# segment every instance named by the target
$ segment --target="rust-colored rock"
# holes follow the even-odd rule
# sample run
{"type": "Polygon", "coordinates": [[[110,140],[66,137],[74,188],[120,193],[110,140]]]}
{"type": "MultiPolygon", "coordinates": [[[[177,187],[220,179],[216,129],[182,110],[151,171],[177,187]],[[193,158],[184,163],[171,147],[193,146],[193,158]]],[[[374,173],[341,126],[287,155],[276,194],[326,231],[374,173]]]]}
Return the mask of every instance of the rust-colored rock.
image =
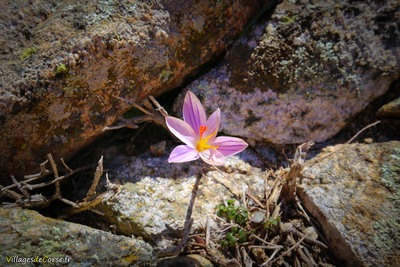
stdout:
{"type": "Polygon", "coordinates": [[[50,151],[56,158],[69,156],[101,134],[103,127],[111,124],[129,107],[112,96],[117,96],[138,102],[150,94],[157,95],[181,84],[187,75],[192,75],[205,63],[223,52],[253,18],[261,11],[265,1],[256,0],[224,1],[142,1],[122,0],[72,1],[35,1],[29,4],[24,0],[3,2],[0,18],[3,30],[0,34],[1,53],[0,84],[0,169],[3,174],[21,174],[33,170],[50,151]]]}

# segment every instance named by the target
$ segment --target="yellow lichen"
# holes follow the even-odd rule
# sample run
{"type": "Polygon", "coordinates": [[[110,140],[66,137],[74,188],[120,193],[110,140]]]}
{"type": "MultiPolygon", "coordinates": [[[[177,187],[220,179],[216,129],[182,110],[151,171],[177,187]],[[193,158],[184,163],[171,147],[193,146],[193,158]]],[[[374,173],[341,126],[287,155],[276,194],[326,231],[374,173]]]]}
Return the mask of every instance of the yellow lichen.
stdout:
{"type": "Polygon", "coordinates": [[[29,59],[32,55],[36,54],[37,51],[36,50],[34,47],[29,47],[31,48],[26,48],[22,53],[20,57],[21,60],[25,60],[29,59]]]}
{"type": "Polygon", "coordinates": [[[58,65],[56,69],[56,74],[60,74],[67,73],[68,71],[68,69],[66,65],[62,63],[58,65]]]}

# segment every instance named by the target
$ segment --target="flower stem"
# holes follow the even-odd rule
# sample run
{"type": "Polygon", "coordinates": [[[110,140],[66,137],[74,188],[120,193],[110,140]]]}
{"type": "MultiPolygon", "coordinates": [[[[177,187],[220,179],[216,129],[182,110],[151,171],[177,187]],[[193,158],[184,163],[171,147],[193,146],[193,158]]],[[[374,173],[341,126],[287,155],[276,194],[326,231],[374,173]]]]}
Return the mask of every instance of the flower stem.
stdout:
{"type": "Polygon", "coordinates": [[[202,174],[198,174],[196,177],[196,180],[193,188],[191,197],[187,211],[184,225],[183,236],[181,241],[179,245],[162,250],[158,252],[158,256],[159,258],[164,257],[178,255],[186,245],[187,243],[193,221],[192,214],[196,196],[199,187],[202,174]]]}

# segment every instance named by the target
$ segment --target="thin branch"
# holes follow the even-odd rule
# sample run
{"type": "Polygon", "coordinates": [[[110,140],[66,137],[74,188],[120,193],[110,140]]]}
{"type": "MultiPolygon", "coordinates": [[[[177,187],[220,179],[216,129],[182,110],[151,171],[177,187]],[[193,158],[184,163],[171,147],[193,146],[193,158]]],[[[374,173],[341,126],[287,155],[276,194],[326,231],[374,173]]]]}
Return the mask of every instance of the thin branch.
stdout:
{"type": "Polygon", "coordinates": [[[112,97],[113,97],[130,105],[138,109],[144,113],[148,115],[153,115],[148,110],[144,108],[140,105],[134,102],[118,96],[113,95],[112,97]]]}
{"type": "Polygon", "coordinates": [[[11,178],[13,182],[24,196],[24,197],[28,199],[30,198],[30,194],[25,190],[21,184],[17,181],[13,175],[11,175],[11,178]]]}
{"type": "Polygon", "coordinates": [[[133,122],[129,120],[125,119],[122,118],[123,123],[120,124],[115,126],[105,126],[103,129],[103,131],[107,131],[121,129],[123,128],[136,129],[140,127],[133,122]]]}
{"type": "Polygon", "coordinates": [[[59,197],[60,195],[61,197],[60,181],[58,180],[59,176],[59,175],[58,171],[57,166],[51,154],[48,154],[47,156],[50,162],[54,175],[56,181],[55,182],[55,189],[56,189],[54,194],[52,198],[54,199],[59,197]]]}
{"type": "MultiPolygon", "coordinates": [[[[239,196],[233,192],[233,190],[228,186],[217,178],[218,177],[213,176],[212,179],[213,179],[218,183],[225,187],[235,198],[239,199],[239,196]]],[[[224,175],[224,174],[217,166],[213,165],[211,165],[212,167],[213,168],[219,172],[220,174],[224,175]]],[[[239,185],[230,179],[227,179],[227,181],[230,181],[235,187],[239,188],[239,185]]]]}
{"type": "Polygon", "coordinates": [[[309,223],[311,224],[311,222],[310,218],[307,214],[305,210],[302,206],[300,202],[298,201],[296,202],[298,206],[303,213],[303,214],[309,223]]]}
{"type": "MultiPolygon", "coordinates": [[[[356,133],[352,138],[348,140],[345,144],[349,144],[350,143],[356,138],[363,132],[369,128],[370,128],[380,123],[382,121],[377,121],[375,122],[370,124],[366,126],[356,133]]],[[[331,152],[321,158],[318,158],[311,160],[306,164],[303,166],[309,166],[321,161],[335,153],[341,150],[344,146],[343,146],[338,149],[331,152]]]]}
{"type": "Polygon", "coordinates": [[[121,190],[121,186],[111,183],[108,178],[108,173],[106,173],[106,185],[107,191],[99,195],[95,198],[94,199],[89,201],[85,200],[81,203],[77,203],[77,206],[67,210],[65,215],[60,216],[58,217],[62,219],[65,218],[69,215],[71,215],[79,213],[84,211],[89,210],[100,215],[105,215],[101,212],[96,210],[93,208],[103,201],[109,199],[116,194],[121,190]]]}
{"type": "Polygon", "coordinates": [[[283,231],[285,233],[289,233],[294,234],[301,238],[306,240],[307,241],[325,249],[329,248],[323,243],[315,239],[313,239],[306,234],[303,233],[293,227],[294,228],[290,228],[283,231]]]}
{"type": "Polygon", "coordinates": [[[297,147],[293,160],[291,164],[290,169],[286,176],[279,199],[287,204],[293,203],[295,199],[296,189],[296,182],[303,168],[304,163],[306,156],[307,151],[315,144],[311,140],[310,142],[304,143],[297,147]]]}
{"type": "MultiPolygon", "coordinates": [[[[88,168],[90,166],[85,166],[80,168],[79,168],[74,171],[72,172],[74,173],[69,173],[65,175],[61,176],[50,181],[36,184],[27,184],[30,182],[37,179],[38,178],[33,178],[30,180],[28,180],[24,181],[23,189],[33,190],[35,189],[44,187],[55,183],[71,176],[76,173],[80,171],[88,168]]],[[[8,186],[1,189],[0,191],[2,191],[11,187],[15,187],[15,185],[13,186],[8,186]]]]}
{"type": "Polygon", "coordinates": [[[34,179],[45,176],[46,175],[50,173],[50,171],[46,169],[45,165],[50,161],[48,160],[46,160],[40,164],[40,172],[35,174],[27,175],[24,176],[24,179],[28,180],[29,179],[34,179]]]}
{"type": "MultiPolygon", "coordinates": [[[[270,249],[272,246],[274,250],[275,249],[279,247],[282,247],[283,249],[283,246],[274,244],[272,243],[270,243],[261,238],[254,234],[252,234],[251,237],[254,238],[267,245],[269,249],[270,249]]],[[[249,246],[252,247],[260,247],[258,246],[249,246]]]]}
{"type": "Polygon", "coordinates": [[[103,131],[114,130],[124,128],[128,128],[135,129],[139,127],[135,124],[146,122],[152,122],[162,126],[168,130],[165,121],[165,117],[169,115],[166,110],[162,107],[154,97],[150,95],[147,99],[144,100],[142,106],[134,102],[117,96],[112,96],[115,98],[125,102],[143,112],[146,115],[136,117],[129,119],[120,118],[124,123],[114,126],[108,126],[104,127],[103,131]]]}
{"type": "MultiPolygon", "coordinates": [[[[65,215],[59,216],[60,219],[63,219],[70,215],[76,214],[87,210],[91,210],[92,211],[94,207],[101,203],[103,200],[108,199],[112,194],[113,196],[115,192],[111,191],[107,191],[99,195],[94,199],[89,202],[86,202],[78,203],[75,205],[73,205],[73,208],[67,210],[65,215]]],[[[95,211],[94,211],[95,213],[97,212],[95,211]]]]}
{"type": "Polygon", "coordinates": [[[306,240],[307,235],[305,235],[288,250],[283,253],[277,258],[274,260],[269,262],[269,264],[271,264],[275,262],[279,259],[283,258],[287,255],[294,249],[298,247],[304,240],[305,238],[306,240]]]}
{"type": "Polygon", "coordinates": [[[0,186],[0,197],[7,196],[5,197],[11,198],[15,200],[22,198],[23,198],[23,195],[19,194],[18,193],[8,189],[6,189],[2,186],[0,186]]]}
{"type": "Polygon", "coordinates": [[[277,248],[272,254],[269,258],[268,261],[267,261],[260,265],[262,267],[266,266],[276,260],[273,260],[276,254],[282,249],[283,249],[283,247],[281,248],[277,248]]]}
{"type": "Polygon", "coordinates": [[[264,205],[255,197],[248,191],[246,191],[247,198],[248,197],[251,199],[258,205],[262,208],[265,208],[265,205],[264,205]]]}
{"type": "Polygon", "coordinates": [[[60,158],[61,161],[64,167],[71,173],[73,173],[73,171],[65,162],[63,158],[60,158]]]}
{"type": "Polygon", "coordinates": [[[6,187],[0,186],[0,196],[5,196],[14,199],[16,203],[9,203],[3,202],[1,206],[6,207],[45,208],[54,200],[57,199],[73,207],[67,210],[67,214],[74,214],[88,209],[93,210],[94,207],[107,197],[108,197],[116,191],[117,187],[110,183],[107,176],[107,192],[100,195],[94,199],[90,200],[95,193],[95,191],[103,172],[103,157],[100,158],[95,172],[93,181],[85,199],[81,203],[76,203],[63,197],[60,186],[60,181],[72,175],[81,170],[88,168],[89,166],[85,166],[72,171],[61,157],[62,165],[70,172],[60,177],[57,166],[51,154],[48,154],[46,161],[40,164],[41,168],[41,172],[33,175],[24,176],[26,180],[18,182],[13,175],[11,178],[14,183],[6,187]],[[28,191],[48,186],[54,184],[55,184],[56,189],[54,194],[49,197],[46,197],[40,194],[30,195],[28,191]],[[46,174],[50,173],[45,167],[46,163],[50,163],[54,175],[54,179],[40,183],[29,184],[41,178],[46,174]],[[21,191],[23,195],[19,194],[11,189],[16,188],[21,191]]]}
{"type": "Polygon", "coordinates": [[[88,191],[86,198],[85,197],[84,201],[89,201],[95,193],[96,188],[103,173],[103,157],[102,155],[99,161],[98,160],[98,165],[95,172],[93,181],[91,186],[89,190],[88,191]]]}
{"type": "Polygon", "coordinates": [[[375,122],[370,124],[366,126],[359,131],[349,140],[344,144],[348,144],[350,143],[363,132],[369,128],[374,126],[380,123],[382,121],[377,121],[375,122]]]}
{"type": "Polygon", "coordinates": [[[79,206],[78,204],[74,202],[64,198],[61,196],[59,196],[58,199],[67,204],[72,206],[76,208],[80,207],[79,206]]]}
{"type": "Polygon", "coordinates": [[[168,112],[164,109],[152,95],[149,95],[149,98],[151,101],[155,106],[157,111],[158,111],[165,117],[169,116],[168,115],[168,112]]]}

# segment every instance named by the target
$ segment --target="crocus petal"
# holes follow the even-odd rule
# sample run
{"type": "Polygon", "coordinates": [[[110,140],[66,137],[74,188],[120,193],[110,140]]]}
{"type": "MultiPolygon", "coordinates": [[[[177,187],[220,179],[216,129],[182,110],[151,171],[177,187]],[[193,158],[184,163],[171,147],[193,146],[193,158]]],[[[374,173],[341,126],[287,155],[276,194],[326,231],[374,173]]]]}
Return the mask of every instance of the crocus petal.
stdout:
{"type": "Polygon", "coordinates": [[[244,150],[248,145],[246,142],[239,138],[234,137],[220,136],[215,139],[212,143],[213,146],[217,146],[217,150],[225,156],[230,156],[238,153],[244,150]]]}
{"type": "Polygon", "coordinates": [[[210,136],[211,134],[211,138],[215,138],[218,132],[220,123],[220,117],[221,117],[220,113],[220,109],[218,108],[208,119],[205,124],[205,125],[207,128],[203,135],[204,136],[210,136]]]}
{"type": "Polygon", "coordinates": [[[195,148],[196,144],[195,143],[197,139],[197,135],[189,124],[179,119],[174,117],[168,116],[166,119],[166,124],[169,130],[179,139],[187,145],[193,148],[195,148]]]}
{"type": "Polygon", "coordinates": [[[205,125],[206,119],[206,114],[204,109],[200,101],[199,100],[192,92],[188,91],[185,96],[184,102],[183,105],[183,115],[184,121],[188,123],[199,136],[199,128],[201,125],[205,125]]]}
{"type": "Polygon", "coordinates": [[[169,163],[178,163],[191,161],[196,160],[199,158],[199,154],[198,151],[186,145],[180,145],[176,147],[175,147],[171,153],[168,160],[169,163]]]}
{"type": "Polygon", "coordinates": [[[211,165],[223,165],[225,162],[225,156],[220,152],[215,149],[207,149],[209,150],[205,150],[200,153],[200,156],[203,161],[211,165]]]}

